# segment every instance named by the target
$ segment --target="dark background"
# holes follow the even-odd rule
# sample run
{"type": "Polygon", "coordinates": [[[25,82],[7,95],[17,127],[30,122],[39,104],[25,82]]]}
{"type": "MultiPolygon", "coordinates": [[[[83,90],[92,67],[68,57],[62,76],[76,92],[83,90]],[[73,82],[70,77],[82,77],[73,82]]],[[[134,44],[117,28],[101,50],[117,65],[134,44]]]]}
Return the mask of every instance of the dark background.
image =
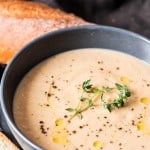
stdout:
{"type": "Polygon", "coordinates": [[[140,34],[148,38],[150,38],[150,0],[34,0],[36,1],[43,2],[54,8],[59,8],[65,11],[74,13],[79,16],[88,21],[91,22],[103,25],[108,25],[118,27],[132,31],[140,34]]]}

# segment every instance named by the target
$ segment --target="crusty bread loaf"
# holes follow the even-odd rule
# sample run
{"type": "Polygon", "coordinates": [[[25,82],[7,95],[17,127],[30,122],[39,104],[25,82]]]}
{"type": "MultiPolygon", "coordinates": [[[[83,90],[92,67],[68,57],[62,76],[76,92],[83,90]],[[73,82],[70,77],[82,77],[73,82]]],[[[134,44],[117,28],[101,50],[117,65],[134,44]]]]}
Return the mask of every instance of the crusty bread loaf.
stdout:
{"type": "Polygon", "coordinates": [[[12,143],[1,131],[0,133],[0,150],[19,150],[19,148],[17,148],[17,146],[12,143]]]}
{"type": "Polygon", "coordinates": [[[72,26],[85,25],[90,24],[75,15],[66,13],[60,10],[54,9],[47,6],[47,5],[35,2],[23,1],[15,1],[13,2],[0,2],[0,63],[7,64],[11,58],[15,55],[17,51],[30,41],[39,36],[47,32],[49,32],[55,30],[72,26]]]}
{"type": "Polygon", "coordinates": [[[24,0],[0,0],[0,2],[3,2],[10,1],[8,2],[12,1],[10,2],[15,1],[26,1],[24,0]]]}

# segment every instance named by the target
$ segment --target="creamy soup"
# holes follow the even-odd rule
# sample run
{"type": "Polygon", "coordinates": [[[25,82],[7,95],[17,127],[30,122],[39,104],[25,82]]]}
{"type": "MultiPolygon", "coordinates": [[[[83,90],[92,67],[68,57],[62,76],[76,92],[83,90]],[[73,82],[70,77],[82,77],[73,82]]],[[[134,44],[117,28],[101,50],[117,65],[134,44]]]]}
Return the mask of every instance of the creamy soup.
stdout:
{"type": "Polygon", "coordinates": [[[150,150],[150,70],[150,66],[136,58],[126,54],[112,50],[98,49],[81,49],[66,52],[53,56],[34,67],[23,79],[17,89],[14,98],[13,110],[15,121],[18,127],[30,140],[47,150],[130,150],[150,150]]]}

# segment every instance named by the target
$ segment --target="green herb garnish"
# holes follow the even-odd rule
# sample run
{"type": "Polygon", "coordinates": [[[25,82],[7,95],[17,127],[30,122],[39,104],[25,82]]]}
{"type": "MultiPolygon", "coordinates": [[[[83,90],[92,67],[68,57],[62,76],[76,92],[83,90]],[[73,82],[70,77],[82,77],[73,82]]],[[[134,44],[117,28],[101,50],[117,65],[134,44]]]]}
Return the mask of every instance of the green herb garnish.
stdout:
{"type": "Polygon", "coordinates": [[[86,80],[88,81],[84,81],[82,85],[82,90],[83,88],[84,92],[88,92],[86,93],[93,92],[91,91],[92,83],[91,85],[91,80],[86,80]]]}
{"type": "Polygon", "coordinates": [[[82,112],[83,112],[89,109],[89,108],[98,106],[102,103],[104,107],[106,109],[110,112],[112,111],[112,108],[116,108],[123,107],[124,105],[124,101],[125,99],[126,101],[131,94],[127,87],[124,85],[122,85],[117,83],[116,82],[115,87],[112,88],[103,86],[101,88],[95,87],[91,84],[91,80],[87,80],[83,82],[82,86],[83,92],[80,98],[80,100],[76,108],[67,108],[66,110],[70,112],[74,112],[74,114],[70,117],[68,121],[70,122],[75,116],[78,116],[81,120],[83,117],[82,112]],[[110,91],[114,90],[114,89],[119,91],[118,97],[112,100],[110,101],[112,102],[107,102],[104,97],[104,95],[109,93],[110,91]],[[98,100],[100,99],[100,101],[98,100]],[[98,102],[102,102],[100,103],[98,102]]]}

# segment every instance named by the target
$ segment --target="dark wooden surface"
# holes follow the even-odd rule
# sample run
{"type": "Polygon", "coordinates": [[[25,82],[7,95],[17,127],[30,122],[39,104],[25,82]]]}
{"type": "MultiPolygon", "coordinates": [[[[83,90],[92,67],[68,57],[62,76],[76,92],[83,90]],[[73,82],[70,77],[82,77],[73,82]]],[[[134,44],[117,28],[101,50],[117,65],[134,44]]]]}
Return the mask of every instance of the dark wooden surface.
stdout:
{"type": "Polygon", "coordinates": [[[63,10],[68,12],[72,12],[88,21],[103,25],[107,25],[121,28],[129,30],[140,34],[148,38],[150,38],[150,0],[34,0],[37,1],[42,2],[47,4],[52,7],[57,8],[63,9],[63,10]]]}

